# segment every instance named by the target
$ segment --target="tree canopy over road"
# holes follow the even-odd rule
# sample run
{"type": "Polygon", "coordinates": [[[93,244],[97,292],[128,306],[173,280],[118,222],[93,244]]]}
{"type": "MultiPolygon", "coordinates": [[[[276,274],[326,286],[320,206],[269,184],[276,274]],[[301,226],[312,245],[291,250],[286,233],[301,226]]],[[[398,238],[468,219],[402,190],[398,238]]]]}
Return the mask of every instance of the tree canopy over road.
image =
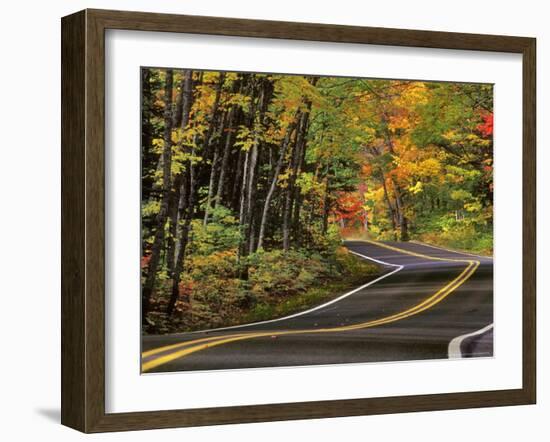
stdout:
{"type": "Polygon", "coordinates": [[[205,328],[268,317],[301,308],[328,296],[320,287],[330,282],[332,289],[357,282],[357,275],[373,274],[377,269],[358,261],[339,246],[341,237],[363,237],[405,241],[412,238],[482,252],[492,251],[493,85],[203,71],[143,68],[142,77],[142,306],[144,330],[155,333],[205,328]]]}

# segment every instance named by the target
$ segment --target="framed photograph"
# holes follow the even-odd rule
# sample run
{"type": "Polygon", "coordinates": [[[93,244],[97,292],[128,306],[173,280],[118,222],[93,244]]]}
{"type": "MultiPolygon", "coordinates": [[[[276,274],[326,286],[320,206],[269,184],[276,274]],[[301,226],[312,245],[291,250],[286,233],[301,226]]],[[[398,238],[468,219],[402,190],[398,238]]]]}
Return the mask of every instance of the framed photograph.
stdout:
{"type": "Polygon", "coordinates": [[[535,309],[535,52],[535,39],[529,38],[98,10],[87,10],[62,18],[62,423],[84,432],[96,432],[529,404],[536,403],[535,309]]]}

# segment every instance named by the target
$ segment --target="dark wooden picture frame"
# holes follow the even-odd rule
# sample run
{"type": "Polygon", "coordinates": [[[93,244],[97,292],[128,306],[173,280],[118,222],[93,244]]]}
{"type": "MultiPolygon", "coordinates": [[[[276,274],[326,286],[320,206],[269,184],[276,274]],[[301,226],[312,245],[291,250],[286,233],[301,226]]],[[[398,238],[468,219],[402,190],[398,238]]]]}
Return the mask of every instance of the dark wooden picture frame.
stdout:
{"type": "Polygon", "coordinates": [[[84,432],[98,432],[346,416],[528,404],[536,403],[536,314],[535,305],[536,269],[536,42],[533,38],[329,25],[99,10],[84,10],[62,19],[62,404],[61,420],[63,424],[84,432]],[[307,402],[111,414],[105,412],[105,136],[105,29],[115,29],[299,40],[517,53],[523,56],[523,295],[523,386],[519,389],[307,402]]]}

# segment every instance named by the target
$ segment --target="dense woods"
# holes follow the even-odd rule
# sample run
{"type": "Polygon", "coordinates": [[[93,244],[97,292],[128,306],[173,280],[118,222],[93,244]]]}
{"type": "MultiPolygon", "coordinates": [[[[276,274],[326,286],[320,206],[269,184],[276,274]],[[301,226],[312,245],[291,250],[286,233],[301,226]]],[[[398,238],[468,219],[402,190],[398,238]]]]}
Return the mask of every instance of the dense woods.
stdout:
{"type": "Polygon", "coordinates": [[[347,253],[340,243],[344,236],[406,241],[415,238],[454,247],[490,253],[492,246],[492,85],[200,71],[144,68],[142,74],[142,318],[145,332],[184,331],[262,319],[308,306],[375,273],[377,269],[347,253]]]}

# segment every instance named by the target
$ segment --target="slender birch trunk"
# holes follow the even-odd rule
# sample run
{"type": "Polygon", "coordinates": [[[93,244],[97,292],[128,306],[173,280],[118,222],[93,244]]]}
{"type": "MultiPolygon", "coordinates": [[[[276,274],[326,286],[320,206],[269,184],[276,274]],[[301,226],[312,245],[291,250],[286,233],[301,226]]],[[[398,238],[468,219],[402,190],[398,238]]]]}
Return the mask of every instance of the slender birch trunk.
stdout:
{"type": "Polygon", "coordinates": [[[160,260],[161,250],[165,234],[164,232],[167,219],[169,205],[171,184],[171,166],[172,144],[171,136],[173,119],[172,114],[173,70],[167,70],[164,93],[164,117],[163,152],[162,156],[163,160],[163,169],[162,194],[161,206],[156,221],[156,229],[150,258],[148,266],[146,279],[142,289],[142,324],[147,325],[147,317],[150,307],[151,298],[154,291],[157,270],[160,260]]]}
{"type": "Polygon", "coordinates": [[[269,189],[264,203],[260,225],[257,248],[261,249],[263,246],[267,218],[273,195],[278,182],[278,179],[291,138],[293,132],[295,127],[295,122],[288,127],[283,141],[281,147],[279,157],[277,161],[269,189]]]}

